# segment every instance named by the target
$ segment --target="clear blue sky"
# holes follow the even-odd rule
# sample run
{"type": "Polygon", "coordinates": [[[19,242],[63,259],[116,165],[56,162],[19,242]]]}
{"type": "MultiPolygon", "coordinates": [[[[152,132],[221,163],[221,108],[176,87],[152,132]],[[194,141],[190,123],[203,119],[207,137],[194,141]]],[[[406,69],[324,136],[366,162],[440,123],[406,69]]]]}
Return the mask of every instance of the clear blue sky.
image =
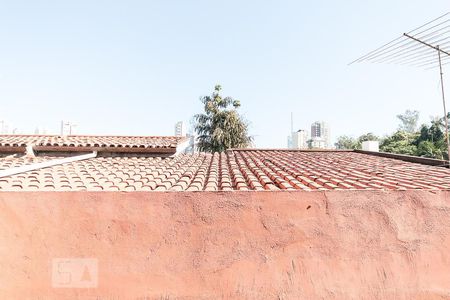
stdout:
{"type": "MultiPolygon", "coordinates": [[[[308,128],[314,120],[324,120],[330,124],[333,138],[345,134],[356,136],[369,131],[380,135],[391,132],[397,128],[396,114],[408,109],[420,110],[422,122],[428,122],[430,115],[442,115],[438,72],[398,66],[363,64],[347,66],[348,62],[404,32],[412,29],[450,10],[449,0],[307,1],[214,1],[210,0],[200,1],[81,1],[0,1],[0,118],[11,122],[24,133],[33,133],[36,126],[42,126],[57,134],[60,120],[65,119],[79,123],[79,134],[172,135],[175,121],[189,119],[202,109],[198,96],[209,94],[217,82],[223,86],[225,94],[241,100],[242,112],[251,123],[250,131],[256,138],[256,145],[260,147],[285,147],[290,128],[290,111],[294,113],[295,129],[308,128]]],[[[450,87],[450,67],[446,78],[450,87]]]]}

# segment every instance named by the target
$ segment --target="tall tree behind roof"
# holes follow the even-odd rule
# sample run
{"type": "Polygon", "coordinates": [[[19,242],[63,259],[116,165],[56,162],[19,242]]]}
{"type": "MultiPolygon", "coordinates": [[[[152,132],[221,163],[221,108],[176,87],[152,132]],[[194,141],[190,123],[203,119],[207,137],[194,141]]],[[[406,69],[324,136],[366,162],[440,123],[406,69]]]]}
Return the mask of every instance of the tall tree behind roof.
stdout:
{"type": "Polygon", "coordinates": [[[414,111],[408,110],[406,110],[404,114],[400,114],[396,117],[401,121],[400,127],[399,125],[399,130],[408,132],[409,133],[413,133],[416,131],[419,118],[419,112],[415,110],[414,111]]]}
{"type": "Polygon", "coordinates": [[[252,137],[248,135],[248,125],[238,113],[237,110],[240,106],[240,101],[234,99],[230,97],[223,98],[220,94],[221,89],[221,85],[216,85],[211,96],[204,96],[199,99],[204,105],[204,113],[195,115],[196,124],[195,129],[198,135],[198,144],[197,146],[200,151],[211,152],[222,152],[230,148],[244,148],[249,147],[252,141],[252,137]]]}

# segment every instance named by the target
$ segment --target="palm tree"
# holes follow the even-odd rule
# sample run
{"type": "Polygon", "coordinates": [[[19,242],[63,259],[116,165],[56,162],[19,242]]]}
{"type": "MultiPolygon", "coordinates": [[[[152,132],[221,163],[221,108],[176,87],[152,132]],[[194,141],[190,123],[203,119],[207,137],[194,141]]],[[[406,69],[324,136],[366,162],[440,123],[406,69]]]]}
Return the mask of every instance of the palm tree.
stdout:
{"type": "Polygon", "coordinates": [[[200,99],[204,106],[204,113],[195,115],[194,117],[196,122],[195,129],[198,135],[198,144],[197,146],[200,151],[211,152],[222,152],[230,148],[242,148],[249,147],[252,141],[252,137],[248,135],[248,125],[236,111],[240,106],[240,102],[230,97],[223,98],[220,96],[221,86],[216,84],[214,91],[211,96],[204,96],[200,99]]]}

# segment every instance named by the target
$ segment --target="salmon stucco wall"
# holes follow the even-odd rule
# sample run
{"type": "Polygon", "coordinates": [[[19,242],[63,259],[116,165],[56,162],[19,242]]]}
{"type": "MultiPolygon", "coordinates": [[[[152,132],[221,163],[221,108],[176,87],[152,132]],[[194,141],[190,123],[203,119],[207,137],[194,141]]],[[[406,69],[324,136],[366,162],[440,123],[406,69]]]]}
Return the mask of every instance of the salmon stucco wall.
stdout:
{"type": "Polygon", "coordinates": [[[450,299],[450,191],[331,191],[327,192],[187,192],[180,193],[104,192],[0,192],[0,299],[256,299],[450,299]]]}

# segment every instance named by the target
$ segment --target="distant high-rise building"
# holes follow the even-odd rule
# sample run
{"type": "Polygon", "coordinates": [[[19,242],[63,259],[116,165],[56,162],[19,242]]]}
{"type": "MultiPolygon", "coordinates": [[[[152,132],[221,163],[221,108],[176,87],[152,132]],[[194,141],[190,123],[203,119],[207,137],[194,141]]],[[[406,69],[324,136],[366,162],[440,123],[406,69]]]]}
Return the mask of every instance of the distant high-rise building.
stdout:
{"type": "Polygon", "coordinates": [[[61,121],[61,130],[60,134],[61,136],[74,135],[75,133],[75,127],[77,127],[77,125],[75,123],[66,121],[61,121]]]}
{"type": "Polygon", "coordinates": [[[292,133],[291,135],[287,137],[287,147],[288,149],[292,149],[292,133]]]}
{"type": "Polygon", "coordinates": [[[8,134],[8,125],[4,120],[0,120],[0,134],[8,134]]]}
{"type": "Polygon", "coordinates": [[[180,121],[176,123],[175,128],[175,136],[186,136],[186,127],[183,121],[180,121]]]}
{"type": "Polygon", "coordinates": [[[46,128],[39,126],[35,128],[34,134],[37,135],[44,135],[48,134],[48,130],[46,128]]]}
{"type": "Polygon", "coordinates": [[[325,122],[317,121],[311,125],[311,133],[312,147],[315,148],[325,149],[330,147],[330,137],[329,126],[325,122]]]}
{"type": "Polygon", "coordinates": [[[0,120],[0,134],[17,134],[19,132],[17,128],[14,128],[11,124],[4,120],[0,120]]]}
{"type": "Polygon", "coordinates": [[[308,137],[308,132],[305,130],[301,129],[297,131],[292,133],[291,142],[291,149],[304,149],[308,148],[308,143],[307,145],[308,137]]]}
{"type": "Polygon", "coordinates": [[[315,137],[313,138],[312,138],[310,144],[312,149],[327,149],[328,147],[328,145],[324,139],[316,137],[315,137]]]}

